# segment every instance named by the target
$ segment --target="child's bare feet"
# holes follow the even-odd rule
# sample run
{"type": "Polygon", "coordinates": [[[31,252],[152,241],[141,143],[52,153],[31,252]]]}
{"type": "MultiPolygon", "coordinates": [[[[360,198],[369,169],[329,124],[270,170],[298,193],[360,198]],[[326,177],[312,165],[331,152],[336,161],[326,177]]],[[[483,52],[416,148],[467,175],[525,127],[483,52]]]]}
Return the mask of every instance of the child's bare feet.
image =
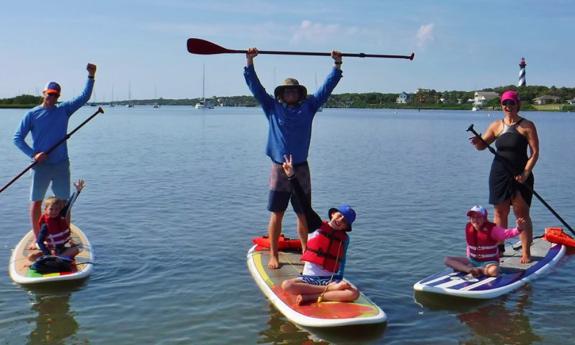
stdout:
{"type": "Polygon", "coordinates": [[[296,298],[296,304],[298,305],[302,305],[303,303],[303,299],[304,299],[302,295],[297,295],[296,298]]]}
{"type": "Polygon", "coordinates": [[[343,290],[350,289],[351,287],[349,283],[345,281],[342,281],[338,282],[333,282],[327,285],[326,291],[330,291],[343,290]]]}
{"type": "Polygon", "coordinates": [[[296,304],[301,306],[302,305],[311,303],[317,301],[318,296],[316,295],[306,294],[308,295],[301,295],[301,294],[296,296],[296,304]]]}
{"type": "Polygon", "coordinates": [[[469,272],[473,277],[478,277],[482,275],[483,275],[483,270],[480,268],[471,268],[469,272]]]}
{"type": "Polygon", "coordinates": [[[40,251],[34,251],[28,255],[28,260],[32,262],[39,258],[39,257],[43,255],[44,254],[40,251]]]}

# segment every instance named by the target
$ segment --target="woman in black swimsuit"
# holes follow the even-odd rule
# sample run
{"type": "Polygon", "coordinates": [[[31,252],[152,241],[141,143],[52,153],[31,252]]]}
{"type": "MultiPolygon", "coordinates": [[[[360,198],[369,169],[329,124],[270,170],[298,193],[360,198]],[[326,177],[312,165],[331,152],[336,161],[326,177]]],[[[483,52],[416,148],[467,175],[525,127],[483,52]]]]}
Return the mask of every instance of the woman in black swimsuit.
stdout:
{"type": "Polygon", "coordinates": [[[522,249],[521,263],[530,263],[530,247],[533,235],[531,219],[529,215],[534,179],[532,172],[539,155],[539,143],[536,128],[533,122],[519,116],[520,102],[517,92],[509,90],[504,92],[501,97],[501,105],[504,112],[504,118],[491,123],[482,136],[483,141],[475,136],[469,140],[479,150],[483,150],[487,147],[485,143],[490,144],[494,142],[497,149],[497,154],[492,163],[489,181],[489,203],[494,205],[494,222],[501,227],[508,228],[508,216],[512,206],[515,218],[522,218],[526,219],[525,230],[521,233],[522,249]],[[529,148],[529,155],[526,149],[529,148]]]}

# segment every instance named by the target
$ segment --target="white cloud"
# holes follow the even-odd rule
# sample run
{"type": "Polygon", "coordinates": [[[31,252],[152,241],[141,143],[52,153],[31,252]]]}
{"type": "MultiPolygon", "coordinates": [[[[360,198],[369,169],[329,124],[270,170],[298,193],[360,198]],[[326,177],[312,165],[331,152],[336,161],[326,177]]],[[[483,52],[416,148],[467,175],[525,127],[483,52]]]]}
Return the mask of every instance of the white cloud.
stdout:
{"type": "Polygon", "coordinates": [[[290,42],[296,44],[304,42],[324,42],[329,41],[330,38],[338,35],[347,34],[352,34],[357,30],[353,28],[345,30],[336,24],[329,24],[315,23],[308,20],[305,20],[295,29],[290,42]]]}
{"type": "Polygon", "coordinates": [[[422,25],[418,30],[416,35],[417,45],[418,47],[422,47],[426,45],[434,40],[434,24],[432,23],[430,24],[422,25]]]}

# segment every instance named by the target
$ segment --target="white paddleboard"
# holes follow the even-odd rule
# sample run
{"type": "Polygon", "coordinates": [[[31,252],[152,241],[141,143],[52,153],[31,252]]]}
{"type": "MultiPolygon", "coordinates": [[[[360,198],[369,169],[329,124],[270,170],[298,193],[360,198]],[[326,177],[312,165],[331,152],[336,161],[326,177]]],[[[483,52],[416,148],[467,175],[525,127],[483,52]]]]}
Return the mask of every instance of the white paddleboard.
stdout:
{"type": "Polygon", "coordinates": [[[72,241],[80,247],[80,252],[75,258],[71,271],[43,274],[37,272],[29,267],[34,263],[28,259],[29,254],[36,250],[28,250],[35,241],[35,237],[32,229],[25,235],[13,250],[9,265],[9,270],[10,276],[14,282],[22,285],[39,284],[52,282],[76,280],[84,279],[90,275],[93,269],[94,258],[91,245],[86,236],[79,228],[72,224],[70,226],[72,241]]]}
{"type": "Polygon", "coordinates": [[[374,303],[363,294],[354,302],[336,302],[326,301],[302,305],[296,305],[295,296],[285,293],[281,287],[282,280],[298,277],[303,267],[303,263],[300,260],[301,253],[279,251],[279,258],[281,267],[277,269],[269,269],[267,265],[269,254],[269,249],[258,250],[254,245],[247,254],[247,263],[249,270],[255,281],[269,301],[288,319],[294,323],[306,327],[316,327],[320,328],[384,323],[387,319],[386,314],[374,303]]]}
{"type": "Polygon", "coordinates": [[[430,276],[414,284],[414,290],[429,293],[475,299],[488,299],[495,298],[512,291],[539,277],[556,265],[566,252],[566,247],[559,244],[553,244],[543,239],[535,239],[531,247],[532,262],[528,264],[520,264],[521,249],[516,250],[511,246],[507,246],[504,255],[500,260],[500,274],[497,278],[484,276],[476,278],[469,274],[454,271],[450,269],[430,276]]]}

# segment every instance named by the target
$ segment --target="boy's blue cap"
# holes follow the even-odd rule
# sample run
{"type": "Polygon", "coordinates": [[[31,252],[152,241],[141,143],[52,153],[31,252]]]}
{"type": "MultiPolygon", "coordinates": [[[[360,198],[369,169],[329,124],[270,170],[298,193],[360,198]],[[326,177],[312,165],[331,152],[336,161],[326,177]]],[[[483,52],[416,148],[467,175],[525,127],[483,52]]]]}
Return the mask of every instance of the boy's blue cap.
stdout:
{"type": "Polygon", "coordinates": [[[349,226],[349,231],[353,230],[351,224],[355,221],[356,217],[356,213],[350,205],[346,204],[343,204],[338,207],[329,209],[328,214],[329,218],[331,219],[332,214],[337,211],[341,213],[344,217],[349,226]]]}

